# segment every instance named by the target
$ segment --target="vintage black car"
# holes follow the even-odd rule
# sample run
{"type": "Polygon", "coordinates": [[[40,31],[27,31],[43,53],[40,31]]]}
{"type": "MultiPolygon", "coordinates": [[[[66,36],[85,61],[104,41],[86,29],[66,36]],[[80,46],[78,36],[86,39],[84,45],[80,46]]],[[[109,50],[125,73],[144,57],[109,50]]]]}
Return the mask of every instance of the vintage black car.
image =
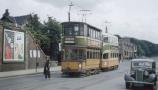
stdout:
{"type": "Polygon", "coordinates": [[[130,74],[125,74],[124,78],[125,80],[126,88],[129,89],[133,87],[142,86],[148,86],[152,89],[150,90],[156,90],[157,88],[157,83],[156,85],[157,80],[156,67],[156,62],[154,60],[148,59],[134,59],[131,61],[131,65],[130,74]]]}

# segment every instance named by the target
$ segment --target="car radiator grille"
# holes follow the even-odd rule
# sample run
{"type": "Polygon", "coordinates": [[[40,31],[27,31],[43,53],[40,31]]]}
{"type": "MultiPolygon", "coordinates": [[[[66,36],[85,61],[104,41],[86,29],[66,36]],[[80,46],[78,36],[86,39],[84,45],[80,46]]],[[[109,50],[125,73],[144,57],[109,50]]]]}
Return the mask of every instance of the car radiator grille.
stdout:
{"type": "Polygon", "coordinates": [[[139,81],[143,81],[143,72],[145,71],[137,70],[136,73],[136,80],[139,81]]]}

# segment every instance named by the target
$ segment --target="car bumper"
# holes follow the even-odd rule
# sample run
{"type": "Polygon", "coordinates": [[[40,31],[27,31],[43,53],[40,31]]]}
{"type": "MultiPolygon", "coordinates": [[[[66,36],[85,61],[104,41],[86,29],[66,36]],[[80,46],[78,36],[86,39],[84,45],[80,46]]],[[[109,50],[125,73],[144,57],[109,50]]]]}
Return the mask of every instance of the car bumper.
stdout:
{"type": "Polygon", "coordinates": [[[139,84],[142,85],[140,84],[144,85],[142,84],[147,85],[154,85],[154,83],[147,82],[137,81],[125,81],[127,82],[135,84],[139,84]]]}

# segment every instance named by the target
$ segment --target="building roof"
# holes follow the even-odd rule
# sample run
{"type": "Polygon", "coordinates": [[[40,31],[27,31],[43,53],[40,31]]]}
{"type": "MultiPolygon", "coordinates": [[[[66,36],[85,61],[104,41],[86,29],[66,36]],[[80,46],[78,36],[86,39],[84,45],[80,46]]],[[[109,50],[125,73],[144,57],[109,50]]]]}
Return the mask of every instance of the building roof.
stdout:
{"type": "Polygon", "coordinates": [[[28,19],[28,17],[29,19],[31,15],[25,15],[21,16],[12,17],[11,16],[12,20],[15,20],[13,21],[19,25],[21,25],[25,24],[28,19]]]}
{"type": "Polygon", "coordinates": [[[3,15],[1,19],[1,21],[4,21],[17,24],[20,25],[21,25],[25,24],[28,19],[28,17],[29,19],[31,15],[29,14],[30,15],[17,16],[14,17],[9,15],[9,13],[8,9],[6,9],[4,14],[3,15]]]}
{"type": "Polygon", "coordinates": [[[12,23],[14,23],[14,20],[12,20],[9,14],[9,10],[7,9],[6,8],[5,12],[2,17],[1,20],[4,21],[12,23]]]}

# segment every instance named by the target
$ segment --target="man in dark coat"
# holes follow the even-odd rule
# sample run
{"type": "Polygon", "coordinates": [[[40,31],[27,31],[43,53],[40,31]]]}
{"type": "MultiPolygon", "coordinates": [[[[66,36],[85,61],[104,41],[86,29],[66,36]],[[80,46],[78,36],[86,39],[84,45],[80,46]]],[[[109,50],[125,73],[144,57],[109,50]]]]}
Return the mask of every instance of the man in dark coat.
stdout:
{"type": "Polygon", "coordinates": [[[47,60],[44,66],[44,74],[46,79],[49,78],[50,78],[50,65],[49,60],[47,60]]]}

